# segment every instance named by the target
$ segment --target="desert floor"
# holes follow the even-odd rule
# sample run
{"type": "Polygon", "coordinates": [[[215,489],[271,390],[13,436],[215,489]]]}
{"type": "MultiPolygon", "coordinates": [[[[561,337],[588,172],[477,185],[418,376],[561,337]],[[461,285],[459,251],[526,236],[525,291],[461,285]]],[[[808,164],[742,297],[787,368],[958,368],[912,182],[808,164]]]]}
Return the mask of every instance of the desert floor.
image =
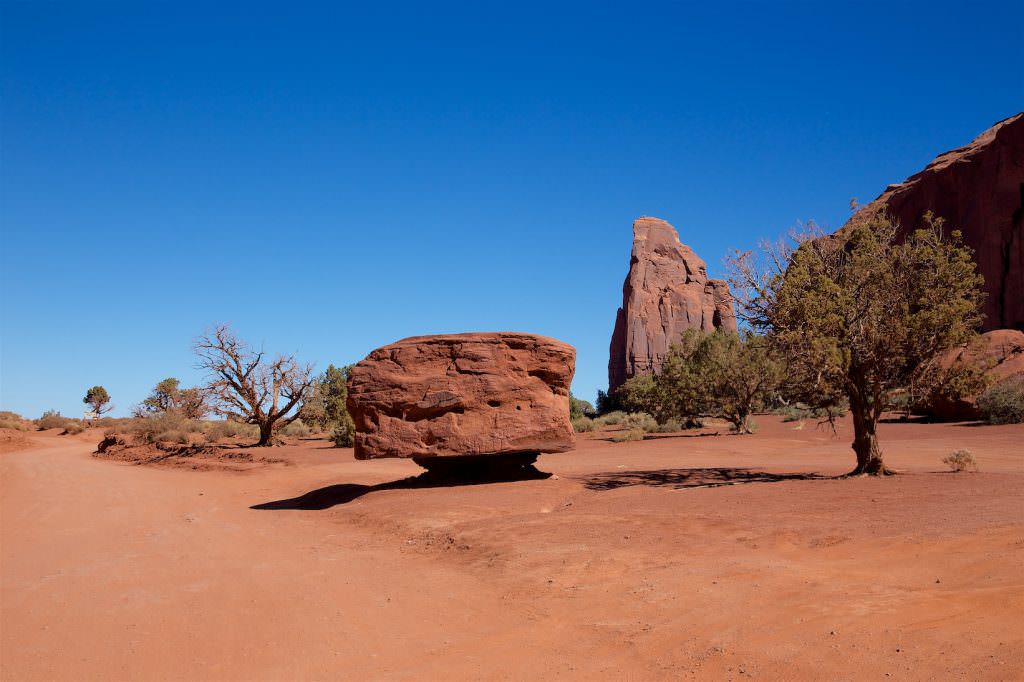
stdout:
{"type": "Polygon", "coordinates": [[[853,466],[848,422],[837,433],[760,416],[761,431],[754,436],[696,435],[651,436],[642,443],[611,443],[608,433],[587,434],[573,453],[542,456],[537,467],[556,475],[544,480],[434,487],[403,480],[422,471],[408,460],[360,461],[320,440],[272,450],[283,462],[236,471],[137,466],[92,457],[98,434],[32,434],[26,442],[9,441],[0,457],[2,532],[0,667],[3,680],[506,679],[546,678],[611,679],[1021,679],[1024,669],[1024,427],[888,423],[881,432],[889,463],[907,473],[886,479],[831,479],[853,466]],[[949,474],[940,458],[960,446],[972,449],[981,472],[949,474]]]}

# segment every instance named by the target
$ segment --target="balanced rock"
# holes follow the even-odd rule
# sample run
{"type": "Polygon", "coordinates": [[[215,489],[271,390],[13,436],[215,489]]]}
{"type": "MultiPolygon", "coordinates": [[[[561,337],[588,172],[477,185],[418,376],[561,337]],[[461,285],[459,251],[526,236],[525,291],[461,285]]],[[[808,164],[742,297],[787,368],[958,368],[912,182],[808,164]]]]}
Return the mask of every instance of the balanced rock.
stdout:
{"type": "Polygon", "coordinates": [[[1015,328],[1024,330],[1024,112],[995,124],[966,146],[940,155],[923,170],[899,184],[889,186],[879,197],[856,213],[848,224],[868,219],[884,210],[899,222],[901,239],[922,225],[922,218],[927,210],[945,219],[947,228],[962,231],[965,244],[972,248],[979,271],[985,278],[984,329],[1015,328]]]}
{"type": "MultiPolygon", "coordinates": [[[[1024,331],[1001,329],[984,333],[971,344],[949,350],[938,357],[938,366],[949,369],[962,365],[968,365],[984,371],[991,386],[1015,376],[1024,376],[1024,331]]],[[[936,396],[931,398],[927,411],[933,416],[947,420],[968,420],[980,418],[975,402],[976,396],[965,396],[955,399],[936,396]]]]}
{"type": "Polygon", "coordinates": [[[732,297],[726,282],[708,278],[705,263],[687,246],[681,243],[675,229],[666,221],[649,217],[641,217],[633,223],[633,244],[629,271],[623,286],[623,304],[618,310],[610,346],[609,375],[609,393],[634,375],[658,373],[672,344],[679,342],[684,331],[694,328],[709,332],[719,328],[736,331],[736,323],[732,297]]]}
{"type": "Polygon", "coordinates": [[[574,372],[575,348],[561,341],[531,334],[498,332],[411,337],[375,350],[349,371],[347,407],[356,424],[355,455],[357,459],[393,457],[413,458],[426,466],[436,458],[535,457],[537,453],[571,451],[576,440],[569,418],[569,389],[574,372]]]}

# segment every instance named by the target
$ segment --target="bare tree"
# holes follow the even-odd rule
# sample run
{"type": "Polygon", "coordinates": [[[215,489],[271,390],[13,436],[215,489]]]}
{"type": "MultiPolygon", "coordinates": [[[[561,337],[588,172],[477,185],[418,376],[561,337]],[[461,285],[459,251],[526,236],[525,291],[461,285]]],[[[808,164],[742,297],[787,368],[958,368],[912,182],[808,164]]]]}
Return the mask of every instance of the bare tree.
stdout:
{"type": "Polygon", "coordinates": [[[212,402],[215,412],[230,419],[257,425],[261,431],[257,446],[272,446],[276,430],[296,420],[303,402],[312,391],[315,381],[312,365],[301,365],[291,356],[278,355],[272,359],[265,358],[264,350],[255,350],[244,341],[236,337],[228,325],[218,325],[198,338],[192,347],[199,359],[197,368],[208,371],[209,381],[204,390],[212,402]]]}

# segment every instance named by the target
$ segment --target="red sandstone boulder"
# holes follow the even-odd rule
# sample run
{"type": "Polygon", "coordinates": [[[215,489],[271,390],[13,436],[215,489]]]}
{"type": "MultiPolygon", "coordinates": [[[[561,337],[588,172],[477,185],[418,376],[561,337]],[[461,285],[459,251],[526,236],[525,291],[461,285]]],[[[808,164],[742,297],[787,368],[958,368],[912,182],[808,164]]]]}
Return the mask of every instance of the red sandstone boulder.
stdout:
{"type": "Polygon", "coordinates": [[[940,155],[923,170],[899,184],[890,186],[874,201],[863,208],[851,218],[850,223],[867,219],[884,209],[897,220],[901,228],[901,238],[920,226],[924,212],[929,211],[945,219],[947,228],[962,230],[965,244],[971,247],[980,272],[985,278],[984,329],[1015,328],[1024,330],[1024,112],[997,123],[966,146],[940,155]]]}
{"type": "MultiPolygon", "coordinates": [[[[938,366],[948,369],[965,364],[984,370],[991,385],[1013,376],[1024,376],[1024,332],[1006,329],[991,331],[981,335],[976,341],[968,346],[951,349],[938,357],[938,366]]],[[[947,420],[955,421],[976,419],[980,416],[976,407],[974,396],[964,397],[954,400],[938,396],[932,399],[928,412],[934,416],[947,420]]]]}
{"type": "Polygon", "coordinates": [[[609,375],[609,393],[613,391],[633,375],[658,373],[672,344],[679,342],[685,330],[695,328],[710,332],[720,328],[736,331],[732,297],[726,282],[707,278],[706,264],[687,246],[680,243],[677,232],[670,224],[657,218],[641,217],[633,223],[634,238],[629,272],[623,286],[623,303],[618,312],[610,346],[609,375]]]}
{"type": "Polygon", "coordinates": [[[356,424],[355,455],[357,459],[396,457],[429,460],[433,458],[532,455],[572,450],[576,439],[569,418],[569,389],[574,372],[575,348],[558,340],[530,334],[497,332],[411,337],[373,351],[349,372],[347,407],[356,424]]]}

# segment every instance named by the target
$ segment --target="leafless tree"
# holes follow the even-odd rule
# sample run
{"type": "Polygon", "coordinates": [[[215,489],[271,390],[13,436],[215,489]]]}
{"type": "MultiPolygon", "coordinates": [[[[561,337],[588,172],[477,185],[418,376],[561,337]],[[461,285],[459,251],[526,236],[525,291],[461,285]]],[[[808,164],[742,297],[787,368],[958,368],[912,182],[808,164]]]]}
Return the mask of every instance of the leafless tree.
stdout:
{"type": "Polygon", "coordinates": [[[256,350],[235,335],[228,325],[219,325],[201,335],[192,346],[199,359],[197,368],[208,371],[209,380],[204,390],[211,400],[215,412],[230,419],[257,425],[260,431],[258,446],[272,446],[276,430],[296,420],[303,402],[312,391],[315,380],[312,365],[302,365],[292,356],[277,355],[272,359],[266,358],[263,350],[256,350]]]}

